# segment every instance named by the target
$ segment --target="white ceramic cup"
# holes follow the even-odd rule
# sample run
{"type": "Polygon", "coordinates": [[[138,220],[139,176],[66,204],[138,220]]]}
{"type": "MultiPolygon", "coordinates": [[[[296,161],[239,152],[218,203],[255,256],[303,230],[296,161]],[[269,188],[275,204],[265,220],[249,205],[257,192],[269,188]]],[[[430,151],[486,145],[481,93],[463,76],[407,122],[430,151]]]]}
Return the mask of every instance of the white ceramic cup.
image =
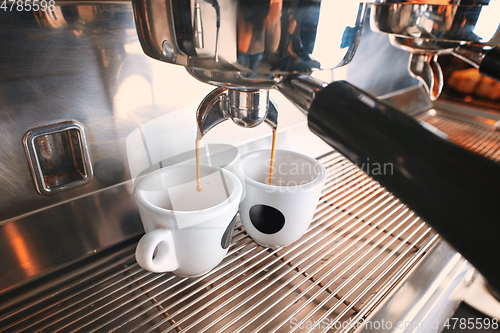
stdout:
{"type": "Polygon", "coordinates": [[[138,264],[145,269],[154,272],[172,272],[177,275],[192,277],[203,275],[218,265],[227,253],[234,228],[235,218],[242,193],[242,185],[239,179],[229,171],[220,168],[203,165],[200,166],[200,177],[203,188],[201,192],[196,191],[196,166],[183,164],[163,168],[151,173],[139,181],[134,191],[134,195],[146,233],[138,243],[135,254],[138,264]]]}
{"type": "Polygon", "coordinates": [[[315,212],[326,178],[326,171],[323,165],[313,158],[292,151],[276,150],[272,185],[268,185],[270,170],[270,150],[261,150],[248,153],[241,158],[246,185],[246,197],[240,204],[239,210],[243,226],[249,235],[260,245],[273,248],[286,246],[296,241],[307,231],[315,212]]]}

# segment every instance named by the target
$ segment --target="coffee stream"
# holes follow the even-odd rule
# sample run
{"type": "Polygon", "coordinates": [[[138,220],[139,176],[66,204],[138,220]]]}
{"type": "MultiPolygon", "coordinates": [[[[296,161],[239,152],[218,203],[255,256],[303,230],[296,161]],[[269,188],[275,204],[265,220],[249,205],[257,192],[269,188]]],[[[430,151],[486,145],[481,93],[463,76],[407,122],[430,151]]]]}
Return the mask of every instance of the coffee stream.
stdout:
{"type": "Polygon", "coordinates": [[[199,155],[200,145],[201,139],[196,139],[196,171],[197,185],[196,189],[198,192],[202,191],[202,189],[200,177],[200,159],[199,155]]]}
{"type": "MultiPolygon", "coordinates": [[[[196,189],[199,193],[203,189],[201,184],[200,175],[200,146],[201,138],[197,138],[196,141],[196,171],[197,185],[196,189]]],[[[276,128],[273,128],[273,135],[272,144],[271,155],[270,168],[269,185],[273,184],[272,183],[272,178],[274,170],[275,149],[276,147],[277,133],[276,128]]]]}
{"type": "Polygon", "coordinates": [[[272,146],[271,155],[270,168],[269,185],[272,185],[272,180],[274,168],[275,150],[276,145],[277,133],[276,128],[273,128],[273,133],[272,146]]]}

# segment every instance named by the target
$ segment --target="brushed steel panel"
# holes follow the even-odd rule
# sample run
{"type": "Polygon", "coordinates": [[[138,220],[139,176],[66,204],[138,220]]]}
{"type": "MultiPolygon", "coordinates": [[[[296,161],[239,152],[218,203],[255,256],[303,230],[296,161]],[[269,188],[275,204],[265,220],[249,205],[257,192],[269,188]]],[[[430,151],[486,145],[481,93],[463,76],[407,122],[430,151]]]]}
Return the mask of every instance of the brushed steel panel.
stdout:
{"type": "Polygon", "coordinates": [[[141,220],[132,195],[133,187],[131,181],[102,191],[43,210],[27,217],[6,222],[0,225],[0,266],[2,270],[0,277],[0,294],[33,279],[77,260],[93,254],[126,239],[139,235],[143,232],[141,220]]]}
{"type": "Polygon", "coordinates": [[[127,54],[124,45],[136,39],[133,20],[131,5],[101,5],[57,6],[54,15],[59,15],[58,22],[48,22],[44,19],[35,17],[34,12],[0,12],[0,49],[5,51],[0,53],[0,130],[2,142],[0,149],[0,221],[7,220],[54,204],[81,196],[129,179],[124,140],[127,134],[137,125],[132,120],[122,120],[116,117],[113,99],[121,82],[136,73],[147,77],[149,59],[141,54],[127,54]],[[23,152],[22,137],[30,128],[71,120],[82,122],[87,131],[90,154],[96,171],[95,179],[85,186],[53,197],[44,197],[37,193],[30,173],[26,156],[23,152]],[[108,175],[113,173],[113,168],[121,171],[111,180],[108,175]],[[99,168],[100,164],[106,164],[107,168],[99,168]]]}

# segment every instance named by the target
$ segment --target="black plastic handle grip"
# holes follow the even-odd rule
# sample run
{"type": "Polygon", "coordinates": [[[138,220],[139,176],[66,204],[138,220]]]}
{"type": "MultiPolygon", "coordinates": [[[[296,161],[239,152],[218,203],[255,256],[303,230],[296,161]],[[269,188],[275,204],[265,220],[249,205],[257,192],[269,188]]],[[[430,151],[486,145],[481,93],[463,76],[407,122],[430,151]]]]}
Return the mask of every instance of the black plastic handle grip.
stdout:
{"type": "Polygon", "coordinates": [[[384,102],[344,81],[336,81],[317,94],[310,108],[308,118],[309,128],[326,142],[359,166],[386,166],[386,173],[381,172],[384,168],[363,168],[364,171],[370,170],[369,175],[393,193],[430,224],[446,240],[481,272],[496,291],[500,290],[500,266],[498,262],[500,258],[500,165],[486,158],[468,151],[436,135],[424,127],[417,121],[384,102]]]}
{"type": "Polygon", "coordinates": [[[500,81],[500,46],[496,46],[487,52],[480,64],[479,71],[482,75],[487,76],[495,80],[500,81]]]}

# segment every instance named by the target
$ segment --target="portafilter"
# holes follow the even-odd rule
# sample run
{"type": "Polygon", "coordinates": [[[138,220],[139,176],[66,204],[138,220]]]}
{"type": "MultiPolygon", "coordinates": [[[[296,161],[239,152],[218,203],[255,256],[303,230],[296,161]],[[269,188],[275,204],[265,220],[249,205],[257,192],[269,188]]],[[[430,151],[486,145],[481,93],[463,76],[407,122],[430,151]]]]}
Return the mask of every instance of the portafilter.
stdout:
{"type": "MultiPolygon", "coordinates": [[[[193,77],[217,87],[200,105],[197,111],[198,125],[202,136],[219,122],[230,119],[242,127],[253,127],[265,121],[273,127],[277,126],[278,114],[267,93],[268,89],[277,89],[308,115],[309,129],[359,166],[370,163],[393,164],[392,174],[372,173],[368,174],[392,192],[430,224],[484,275],[494,290],[500,290],[500,266],[495,264],[500,255],[500,249],[496,244],[500,229],[500,220],[497,208],[500,198],[500,164],[459,147],[390,105],[344,81],[337,81],[329,84],[313,79],[310,75],[314,70],[329,69],[349,63],[354,54],[360,37],[367,4],[353,1],[327,0],[133,0],[134,14],[139,38],[144,52],[155,59],[184,66],[193,77]]],[[[427,1],[419,0],[421,18],[433,17],[435,6],[427,1]]],[[[482,42],[475,39],[476,34],[458,34],[460,46],[470,42],[482,42]]],[[[386,14],[374,19],[381,24],[383,19],[391,18],[391,8],[398,9],[397,4],[388,4],[386,14]]],[[[467,4],[481,12],[489,6],[489,0],[467,4]]],[[[440,9],[449,10],[452,16],[457,6],[448,4],[440,9]]],[[[406,24],[410,19],[401,14],[399,22],[406,24]]],[[[466,27],[478,26],[481,20],[471,21],[466,27]]]]}

